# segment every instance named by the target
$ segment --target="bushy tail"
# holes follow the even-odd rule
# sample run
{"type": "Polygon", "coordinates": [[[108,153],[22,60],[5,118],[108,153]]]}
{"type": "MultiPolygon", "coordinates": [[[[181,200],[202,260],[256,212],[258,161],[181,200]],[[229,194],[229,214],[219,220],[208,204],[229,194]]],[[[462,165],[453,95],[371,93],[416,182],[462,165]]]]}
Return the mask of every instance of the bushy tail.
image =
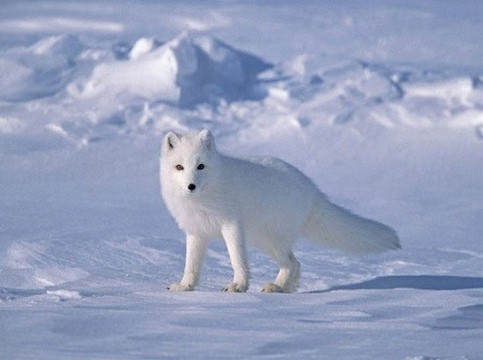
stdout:
{"type": "Polygon", "coordinates": [[[357,254],[372,253],[401,248],[398,236],[392,228],[372,220],[361,217],[351,213],[347,210],[332,203],[323,196],[318,196],[315,200],[307,221],[303,229],[304,236],[315,242],[323,244],[331,248],[351,253],[357,254]]]}

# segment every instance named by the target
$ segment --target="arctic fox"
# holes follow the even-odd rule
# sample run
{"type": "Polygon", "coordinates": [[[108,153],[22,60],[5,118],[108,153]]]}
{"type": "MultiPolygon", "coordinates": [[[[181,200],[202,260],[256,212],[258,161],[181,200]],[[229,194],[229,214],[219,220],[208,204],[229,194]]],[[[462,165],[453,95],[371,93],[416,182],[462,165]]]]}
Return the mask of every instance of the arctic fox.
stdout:
{"type": "Polygon", "coordinates": [[[196,286],[209,238],[224,238],[234,273],[233,281],[222,289],[231,292],[245,292],[249,285],[249,271],[246,248],[247,244],[254,245],[274,258],[280,268],[277,278],[263,287],[263,292],[293,292],[297,288],[300,270],[300,265],[292,251],[292,245],[297,238],[304,237],[332,248],[354,253],[368,253],[401,248],[397,233],[388,226],[353,214],[347,210],[330,202],[311,180],[296,168],[281,160],[274,158],[264,158],[257,160],[244,160],[226,156],[218,152],[211,131],[204,131],[182,135],[170,132],[164,136],[160,164],[161,190],[164,201],[180,227],[186,234],[186,260],[183,278],[179,283],[173,284],[168,288],[173,291],[191,291],[196,286]]]}

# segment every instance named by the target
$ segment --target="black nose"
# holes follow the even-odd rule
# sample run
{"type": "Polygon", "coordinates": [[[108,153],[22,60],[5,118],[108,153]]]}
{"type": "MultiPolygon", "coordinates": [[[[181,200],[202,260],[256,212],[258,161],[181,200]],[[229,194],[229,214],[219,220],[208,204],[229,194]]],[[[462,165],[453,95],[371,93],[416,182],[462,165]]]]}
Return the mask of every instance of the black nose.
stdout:
{"type": "Polygon", "coordinates": [[[194,191],[196,189],[196,185],[194,184],[190,184],[189,183],[188,188],[190,191],[194,191]]]}

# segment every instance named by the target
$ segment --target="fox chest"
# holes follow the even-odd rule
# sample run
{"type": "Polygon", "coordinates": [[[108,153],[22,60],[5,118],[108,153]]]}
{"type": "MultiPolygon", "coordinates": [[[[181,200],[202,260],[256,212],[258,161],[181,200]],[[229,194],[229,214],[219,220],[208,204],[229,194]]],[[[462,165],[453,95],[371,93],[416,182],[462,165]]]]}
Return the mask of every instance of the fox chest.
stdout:
{"type": "Polygon", "coordinates": [[[186,232],[206,238],[213,238],[221,236],[221,228],[223,220],[218,213],[208,208],[201,207],[194,205],[186,205],[182,206],[177,206],[172,212],[180,228],[186,232]]]}

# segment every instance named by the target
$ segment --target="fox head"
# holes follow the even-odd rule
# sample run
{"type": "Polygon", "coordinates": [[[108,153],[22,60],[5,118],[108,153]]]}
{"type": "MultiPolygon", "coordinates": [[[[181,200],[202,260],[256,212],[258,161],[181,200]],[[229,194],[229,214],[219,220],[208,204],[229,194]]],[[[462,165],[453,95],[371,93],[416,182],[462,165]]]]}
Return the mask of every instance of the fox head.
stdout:
{"type": "Polygon", "coordinates": [[[182,135],[170,132],[165,135],[163,142],[161,154],[161,184],[164,191],[174,192],[179,195],[188,196],[195,196],[204,192],[208,186],[216,180],[218,156],[215,145],[213,136],[209,130],[203,130],[199,133],[182,135]]]}

